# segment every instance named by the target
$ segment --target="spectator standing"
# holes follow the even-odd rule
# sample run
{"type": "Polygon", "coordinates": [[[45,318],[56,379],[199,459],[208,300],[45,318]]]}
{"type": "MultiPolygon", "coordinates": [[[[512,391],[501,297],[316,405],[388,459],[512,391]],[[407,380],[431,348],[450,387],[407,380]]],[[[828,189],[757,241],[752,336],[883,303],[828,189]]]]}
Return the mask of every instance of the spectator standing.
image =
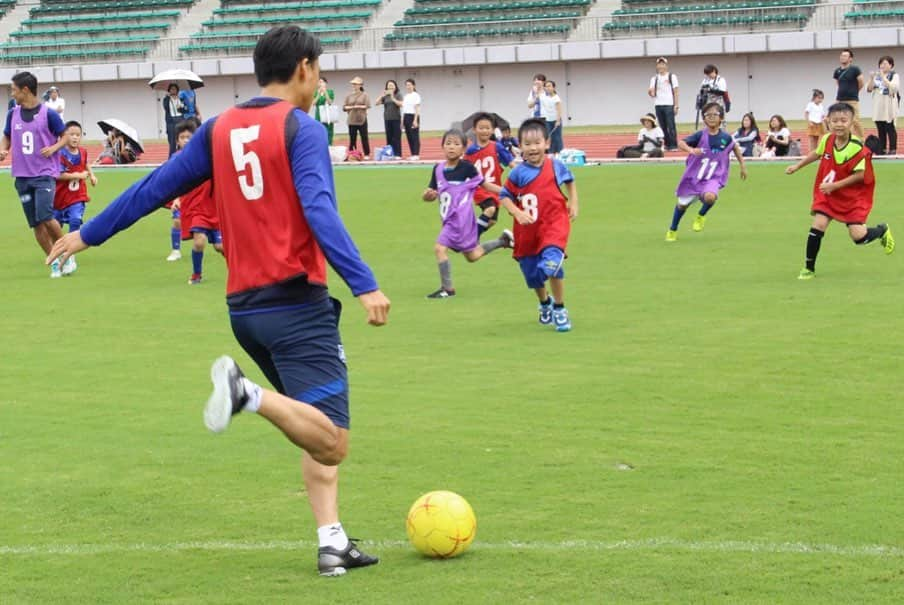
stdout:
{"type": "Polygon", "coordinates": [[[419,160],[420,140],[419,134],[421,97],[416,90],[416,81],[410,78],[405,81],[406,93],[403,98],[402,113],[403,123],[410,152],[410,159],[415,161],[419,160]]]}
{"type": "Polygon", "coordinates": [[[197,101],[197,97],[195,91],[190,88],[189,89],[179,91],[179,97],[183,107],[183,119],[195,121],[197,127],[201,125],[201,116],[197,101]]]}
{"type": "Polygon", "coordinates": [[[873,99],[873,119],[876,125],[883,155],[896,155],[897,135],[895,121],[898,113],[900,100],[900,76],[893,71],[894,59],[887,55],[880,58],[878,64],[879,70],[871,73],[871,78],[867,85],[867,91],[872,93],[873,99]]]}
{"type": "Polygon", "coordinates": [[[355,150],[357,146],[357,138],[360,133],[365,159],[370,159],[370,146],[368,134],[367,111],[372,105],[368,95],[364,90],[364,82],[362,78],[356,76],[350,82],[353,91],[346,96],[343,109],[348,113],[347,120],[349,128],[349,150],[355,150]]]}
{"type": "Polygon", "coordinates": [[[169,146],[169,155],[170,157],[177,151],[177,139],[176,128],[177,124],[183,121],[183,106],[179,96],[179,86],[175,83],[170,83],[167,88],[167,94],[162,100],[165,116],[166,129],[169,146]]]}
{"type": "Polygon", "coordinates": [[[387,80],[385,84],[383,94],[376,102],[376,104],[382,104],[384,109],[384,126],[386,135],[387,143],[392,149],[392,155],[395,157],[402,157],[401,138],[401,108],[403,104],[403,98],[395,80],[387,80]]]}
{"type": "Polygon", "coordinates": [[[840,66],[835,70],[832,78],[836,80],[837,88],[836,100],[850,105],[854,111],[854,121],[852,127],[852,131],[862,142],[864,134],[860,118],[859,91],[864,87],[864,79],[861,69],[853,63],[854,54],[851,49],[847,48],[841,51],[839,58],[840,66]]]}
{"type": "Polygon", "coordinates": [[[669,71],[668,60],[664,57],[659,57],[656,62],[656,74],[651,78],[648,93],[650,97],[654,99],[654,108],[658,123],[664,134],[665,147],[669,151],[677,151],[677,140],[676,117],[679,110],[679,86],[677,77],[669,71]]]}
{"type": "Polygon", "coordinates": [[[562,105],[562,101],[556,90],[556,83],[551,80],[547,80],[544,85],[544,94],[540,96],[541,110],[541,118],[546,121],[549,138],[549,146],[548,153],[554,155],[560,153],[563,147],[562,126],[563,122],[562,105]]]}
{"type": "Polygon", "coordinates": [[[335,97],[335,93],[333,89],[328,88],[328,80],[321,76],[318,81],[318,87],[314,97],[315,112],[316,112],[315,118],[323,125],[327,132],[328,141],[328,145],[332,146],[334,135],[334,126],[329,115],[329,111],[328,107],[334,103],[335,97]]]}
{"type": "MultiPolygon", "coordinates": [[[[19,198],[29,226],[33,231],[36,241],[48,256],[53,245],[62,235],[61,225],[55,220],[53,213],[54,195],[61,165],[58,152],[66,143],[65,126],[57,113],[44,105],[36,94],[38,83],[36,77],[28,71],[16,73],[12,78],[11,93],[17,104],[7,115],[3,138],[0,144],[0,162],[11,154],[11,172],[19,198]]],[[[51,261],[51,278],[62,277],[60,261],[56,258],[51,261]]]]}
{"type": "Polygon", "coordinates": [[[755,144],[760,142],[761,138],[758,129],[753,113],[747,113],[742,117],[740,126],[733,135],[735,140],[741,148],[743,157],[750,157],[754,156],[754,148],[755,144]]]}
{"type": "Polygon", "coordinates": [[[726,99],[728,89],[726,79],[720,75],[717,67],[713,64],[709,64],[704,67],[704,78],[701,84],[701,90],[704,94],[705,99],[703,105],[714,103],[718,104],[722,108],[723,113],[728,111],[726,99]]]}
{"type": "Polygon", "coordinates": [[[811,100],[806,107],[805,112],[805,118],[808,123],[808,128],[809,150],[812,151],[817,147],[821,138],[826,132],[826,128],[825,121],[826,117],[825,110],[823,103],[824,99],[824,92],[818,89],[813,89],[811,100]]]}
{"type": "Polygon", "coordinates": [[[544,74],[539,73],[534,76],[533,85],[527,99],[527,105],[530,111],[529,117],[537,119],[541,118],[541,104],[540,99],[545,92],[545,84],[547,79],[544,74]]]}
{"type": "Polygon", "coordinates": [[[65,107],[65,100],[60,95],[58,87],[52,85],[48,90],[48,98],[44,103],[48,108],[52,109],[58,113],[61,120],[65,121],[64,115],[65,107]]]}

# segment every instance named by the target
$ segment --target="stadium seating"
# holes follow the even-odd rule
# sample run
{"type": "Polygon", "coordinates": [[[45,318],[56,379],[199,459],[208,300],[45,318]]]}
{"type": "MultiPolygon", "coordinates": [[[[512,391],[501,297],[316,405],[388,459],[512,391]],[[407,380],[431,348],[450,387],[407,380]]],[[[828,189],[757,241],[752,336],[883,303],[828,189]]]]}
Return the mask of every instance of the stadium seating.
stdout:
{"type": "Polygon", "coordinates": [[[879,1],[869,0],[855,0],[853,9],[844,15],[846,24],[865,26],[888,25],[900,25],[904,19],[904,2],[879,1]]]}
{"type": "Polygon", "coordinates": [[[603,25],[603,32],[609,37],[640,35],[671,35],[755,31],[758,27],[767,26],[771,29],[803,29],[812,15],[817,4],[815,0],[768,0],[734,1],[713,3],[685,2],[663,2],[659,0],[631,0],[622,2],[623,7],[613,12],[611,21],[603,25]]]}
{"type": "Polygon", "coordinates": [[[283,24],[296,24],[318,34],[325,49],[335,51],[348,48],[370,19],[375,11],[381,6],[383,0],[320,0],[263,2],[259,0],[252,2],[237,0],[223,0],[221,7],[214,10],[213,18],[203,23],[201,31],[192,35],[189,43],[179,47],[180,53],[186,56],[248,54],[261,34],[271,27],[283,24]]]}
{"type": "Polygon", "coordinates": [[[192,4],[195,0],[101,0],[85,2],[73,2],[69,0],[42,0],[41,4],[30,9],[28,18],[22,21],[20,29],[11,33],[8,42],[0,44],[0,62],[19,65],[37,62],[48,64],[78,62],[84,60],[102,61],[117,60],[135,60],[143,58],[153,49],[159,40],[192,4]]]}
{"type": "Polygon", "coordinates": [[[459,44],[505,42],[513,41],[524,42],[565,39],[588,10],[592,0],[527,0],[511,2],[475,1],[463,1],[451,3],[447,0],[417,0],[412,8],[407,9],[403,19],[394,23],[394,30],[384,37],[386,47],[393,48],[411,43],[422,45],[426,42],[449,45],[455,41],[459,44]]]}

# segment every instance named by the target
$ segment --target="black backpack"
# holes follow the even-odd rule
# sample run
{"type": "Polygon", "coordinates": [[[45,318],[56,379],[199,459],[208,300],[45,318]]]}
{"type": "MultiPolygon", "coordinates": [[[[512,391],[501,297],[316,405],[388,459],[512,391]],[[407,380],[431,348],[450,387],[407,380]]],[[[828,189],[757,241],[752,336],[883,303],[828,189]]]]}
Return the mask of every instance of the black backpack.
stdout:
{"type": "Polygon", "coordinates": [[[868,135],[864,141],[863,145],[870,150],[873,155],[881,155],[883,152],[879,138],[875,135],[870,134],[872,135],[868,135]]]}

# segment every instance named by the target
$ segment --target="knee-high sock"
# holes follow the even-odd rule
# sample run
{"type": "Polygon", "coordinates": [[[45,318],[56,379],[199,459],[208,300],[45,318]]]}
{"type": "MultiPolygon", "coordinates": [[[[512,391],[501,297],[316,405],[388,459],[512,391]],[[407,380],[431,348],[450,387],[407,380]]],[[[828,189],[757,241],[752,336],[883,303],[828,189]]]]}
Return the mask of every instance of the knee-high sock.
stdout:
{"type": "Polygon", "coordinates": [[[193,273],[199,275],[202,273],[202,266],[204,253],[203,250],[201,251],[192,250],[192,257],[193,273]]]}
{"type": "Polygon", "coordinates": [[[806,253],[805,264],[807,269],[811,271],[815,271],[815,265],[821,244],[821,241],[824,235],[824,231],[819,230],[815,228],[811,228],[809,232],[806,247],[806,253]]]}
{"type": "Polygon", "coordinates": [[[670,228],[671,232],[677,230],[679,224],[683,216],[687,209],[687,206],[676,206],[674,210],[672,221],[670,228]]]}
{"type": "Polygon", "coordinates": [[[451,266],[449,260],[446,260],[438,263],[441,280],[441,287],[448,291],[454,290],[451,275],[451,266]]]}
{"type": "Polygon", "coordinates": [[[176,228],[171,228],[171,245],[173,250],[179,250],[181,241],[181,230],[176,228]]]}

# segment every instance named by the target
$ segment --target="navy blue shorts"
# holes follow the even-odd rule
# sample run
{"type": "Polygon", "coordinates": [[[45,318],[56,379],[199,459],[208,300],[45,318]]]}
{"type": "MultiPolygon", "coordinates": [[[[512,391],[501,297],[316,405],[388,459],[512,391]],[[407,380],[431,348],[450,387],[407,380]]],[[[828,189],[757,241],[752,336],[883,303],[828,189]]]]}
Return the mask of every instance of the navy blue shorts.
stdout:
{"type": "Polygon", "coordinates": [[[554,246],[548,246],[542,250],[539,255],[523,257],[518,261],[528,287],[534,289],[541,288],[550,277],[554,278],[563,279],[564,275],[563,265],[565,257],[564,251],[554,246]]]}
{"type": "Polygon", "coordinates": [[[15,177],[15,187],[20,199],[29,227],[34,229],[41,223],[53,219],[53,204],[56,187],[56,179],[49,176],[40,176],[36,177],[15,177]]]}
{"type": "Polygon", "coordinates": [[[245,311],[231,311],[230,316],[233,332],[240,345],[256,363],[273,386],[279,393],[319,409],[338,427],[348,429],[350,425],[347,370],[338,328],[342,305],[338,300],[328,297],[321,301],[296,305],[245,311]]]}
{"type": "Polygon", "coordinates": [[[221,232],[217,229],[209,229],[201,227],[190,227],[190,233],[201,233],[207,236],[208,243],[213,244],[222,244],[222,237],[221,232]]]}

